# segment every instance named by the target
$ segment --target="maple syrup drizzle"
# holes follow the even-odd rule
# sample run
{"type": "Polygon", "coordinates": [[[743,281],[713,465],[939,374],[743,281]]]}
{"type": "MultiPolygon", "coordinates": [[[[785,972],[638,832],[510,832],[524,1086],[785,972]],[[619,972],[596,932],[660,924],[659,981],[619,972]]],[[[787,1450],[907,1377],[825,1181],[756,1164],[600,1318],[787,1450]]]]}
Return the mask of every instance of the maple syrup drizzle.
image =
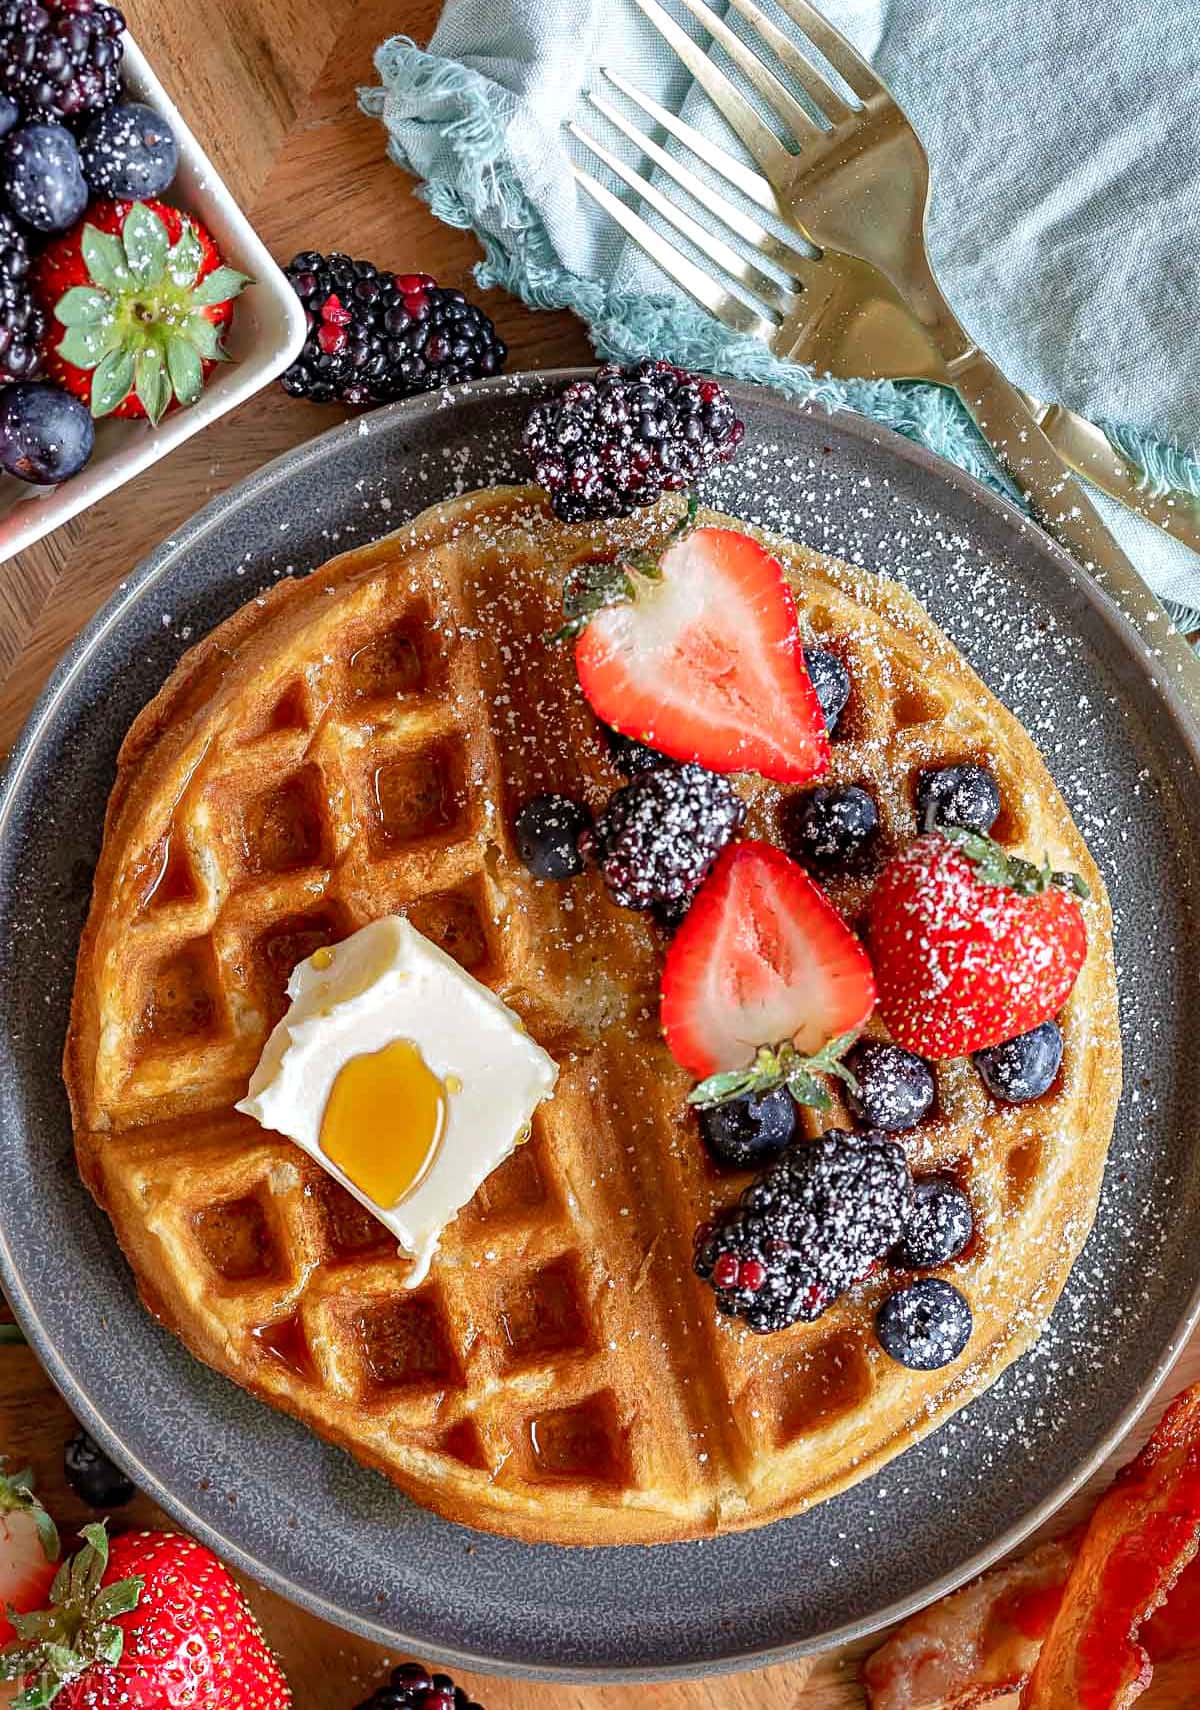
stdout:
{"type": "Polygon", "coordinates": [[[365,1053],[347,1060],[335,1078],[322,1119],[320,1137],[321,1150],[369,1200],[388,1209],[403,1200],[424,1178],[437,1152],[446,1122],[446,1086],[426,1065],[415,1043],[401,1038],[372,1053],[365,1053]]]}
{"type": "Polygon", "coordinates": [[[299,1312],[286,1319],[253,1327],[251,1333],[256,1342],[273,1358],[294,1374],[309,1381],[316,1376],[315,1362],[305,1336],[299,1312]]]}

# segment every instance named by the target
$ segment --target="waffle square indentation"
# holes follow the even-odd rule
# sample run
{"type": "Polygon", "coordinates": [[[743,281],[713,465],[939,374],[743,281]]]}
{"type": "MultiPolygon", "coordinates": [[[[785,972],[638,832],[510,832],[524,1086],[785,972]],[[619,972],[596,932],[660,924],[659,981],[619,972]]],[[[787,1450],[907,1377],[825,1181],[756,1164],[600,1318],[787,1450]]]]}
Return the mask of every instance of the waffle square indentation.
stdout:
{"type": "Polygon", "coordinates": [[[397,1250],[396,1239],[389,1229],[339,1183],[323,1174],[310,1190],[318,1200],[323,1247],[330,1263],[343,1263],[395,1254],[397,1250]]]}
{"type": "Polygon", "coordinates": [[[372,781],[374,824],[372,842],[377,852],[388,854],[400,845],[448,833],[457,827],[465,815],[461,755],[452,744],[444,742],[387,761],[376,770],[372,781]]]}
{"type": "Polygon", "coordinates": [[[431,1386],[436,1387],[461,1386],[461,1371],[438,1306],[432,1298],[420,1295],[403,1299],[392,1299],[359,1308],[356,1325],[368,1387],[382,1391],[431,1386]]]}
{"type": "Polygon", "coordinates": [[[211,1038],[218,1030],[219,1014],[217,995],[219,985],[213,949],[208,938],[196,938],[162,960],[154,971],[143,1006],[139,1027],[140,1032],[155,1044],[180,1045],[187,1041],[199,1043],[211,1038]]]}
{"type": "Polygon", "coordinates": [[[781,1435],[785,1443],[823,1427],[859,1407],[871,1393],[873,1379],[859,1334],[849,1332],[834,1332],[808,1354],[802,1366],[790,1373],[787,1382],[788,1404],[781,1435]]]}
{"type": "Polygon", "coordinates": [[[270,1023],[274,1025],[287,1009],[286,987],[292,971],[319,948],[336,943],[348,935],[349,924],[335,908],[325,907],[307,913],[290,915],[276,922],[257,939],[255,955],[270,1023]]]}
{"type": "Polygon", "coordinates": [[[500,1296],[498,1318],[503,1337],[503,1351],[508,1364],[513,1367],[534,1363],[570,1352],[587,1352],[592,1346],[588,1312],[576,1261],[569,1254],[516,1280],[500,1296]]]}
{"type": "Polygon", "coordinates": [[[612,1396],[603,1392],[571,1407],[548,1410],[531,1418],[528,1423],[529,1449],[533,1473],[540,1478],[561,1478],[605,1484],[628,1483],[628,1454],[618,1426],[612,1396]]]}
{"type": "Polygon", "coordinates": [[[357,698],[391,698],[421,693],[435,686],[442,678],[442,659],[426,615],[413,613],[353,650],[347,659],[346,678],[351,691],[357,698]]]}
{"type": "Polygon", "coordinates": [[[220,1202],[196,1212],[191,1219],[193,1233],[209,1265],[226,1281],[243,1281],[277,1275],[279,1268],[279,1258],[265,1211],[257,1196],[247,1196],[220,1202]]]}
{"type": "Polygon", "coordinates": [[[447,891],[423,898],[401,909],[414,927],[442,949],[470,973],[485,965],[489,955],[489,943],[480,910],[474,898],[467,891],[447,891]]]}
{"type": "Polygon", "coordinates": [[[535,1145],[528,1143],[519,1147],[491,1173],[478,1191],[473,1205],[482,1217],[502,1222],[521,1218],[541,1207],[547,1199],[546,1185],[536,1154],[535,1145]]]}
{"type": "Polygon", "coordinates": [[[319,772],[314,766],[304,766],[290,777],[256,796],[247,805],[243,813],[242,834],[245,864],[250,873],[260,876],[279,874],[321,864],[326,853],[325,792],[319,772]]]}

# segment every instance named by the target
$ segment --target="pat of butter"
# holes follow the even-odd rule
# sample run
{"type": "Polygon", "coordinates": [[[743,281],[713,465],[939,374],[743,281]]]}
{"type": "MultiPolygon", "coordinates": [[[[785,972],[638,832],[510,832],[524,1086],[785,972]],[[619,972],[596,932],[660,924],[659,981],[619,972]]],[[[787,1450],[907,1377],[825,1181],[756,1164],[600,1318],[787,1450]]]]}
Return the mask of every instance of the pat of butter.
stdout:
{"type": "Polygon", "coordinates": [[[404,1285],[414,1287],[425,1278],[442,1233],[490,1173],[510,1155],[540,1102],[552,1094],[559,1071],[553,1059],[528,1037],[514,1012],[400,916],[388,916],[365,927],[332,949],[319,950],[295,968],[288,983],[289,1010],[271,1034],[238,1109],[297,1144],[377,1216],[415,1261],[404,1285]],[[404,1128],[414,1111],[429,1129],[415,1149],[411,1183],[390,1205],[377,1203],[362,1183],[387,1179],[387,1167],[408,1156],[412,1137],[404,1128]],[[342,1123],[338,1146],[331,1142],[330,1121],[335,1117],[342,1123]],[[349,1063],[354,1066],[340,1082],[337,1105],[331,1104],[334,1087],[349,1063]]]}

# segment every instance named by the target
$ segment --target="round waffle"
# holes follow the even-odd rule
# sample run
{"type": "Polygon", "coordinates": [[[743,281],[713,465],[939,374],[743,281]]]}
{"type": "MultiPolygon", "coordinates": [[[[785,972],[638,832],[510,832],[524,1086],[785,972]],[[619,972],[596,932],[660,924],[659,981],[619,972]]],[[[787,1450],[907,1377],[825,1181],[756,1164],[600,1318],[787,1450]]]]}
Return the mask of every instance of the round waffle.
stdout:
{"type": "MultiPolygon", "coordinates": [[[[678,1539],[758,1525],[820,1501],[879,1467],[989,1385],[1041,1332],[1094,1219],[1119,1086],[1120,1054],[1109,908],[1097,869],[1032,743],[913,599],[896,584],[768,536],[795,587],[804,635],[846,659],[854,690],[835,737],[829,782],[866,784],[880,805],[882,858],[913,837],[915,777],[924,766],[986,759],[1005,803],[993,834],[1009,848],[1085,875],[1090,954],[1065,1011],[1063,1073],[1043,1100],[1009,1108],[992,1101],[967,1061],[940,1064],[935,1112],[903,1140],[914,1168],[952,1171],[972,1196],[978,1231],[964,1256],[941,1269],[971,1300],[975,1331],[963,1357],[940,1372],[911,1372],[881,1353],[871,1321],[895,1274],[870,1277],[816,1321],[764,1338],[721,1318],[691,1266],[692,1232],[750,1179],[712,1166],[684,1104],[690,1081],[665,1052],[656,1021],[664,938],[646,918],[612,906],[594,875],[562,885],[532,879],[515,852],[512,817],[526,797],[549,788],[600,804],[621,782],[575,681],[570,648],[547,648],[564,574],[580,560],[659,536],[674,517],[661,510],[597,529],[556,523],[534,490],[507,487],[436,506],[394,534],[254,599],[188,653],[123,744],[79,964],[65,1063],[80,1171],[111,1219],[146,1303],[203,1360],[338,1443],[446,1517],[531,1540],[591,1544],[678,1539]],[[389,911],[402,913],[508,1001],[561,1065],[560,1085],[519,1147],[448,1230],[428,1281],[412,1292],[388,1232],[297,1149],[235,1112],[298,959],[389,911]]],[[[750,834],[774,838],[785,789],[745,778],[750,834]]],[[[857,923],[871,873],[829,879],[831,898],[857,923]]],[[[837,1105],[807,1131],[849,1123],[837,1105]]]]}

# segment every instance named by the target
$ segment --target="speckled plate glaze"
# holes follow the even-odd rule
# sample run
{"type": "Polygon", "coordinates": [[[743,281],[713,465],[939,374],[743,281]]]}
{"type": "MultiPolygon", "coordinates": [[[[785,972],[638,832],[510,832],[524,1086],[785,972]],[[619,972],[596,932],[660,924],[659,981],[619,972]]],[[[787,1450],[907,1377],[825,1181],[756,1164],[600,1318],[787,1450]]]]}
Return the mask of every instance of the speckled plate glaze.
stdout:
{"type": "Polygon", "coordinates": [[[1155,679],[1153,659],[1114,608],[1019,513],[946,465],[860,418],[812,413],[750,388],[733,388],[748,424],[748,451],[703,489],[715,505],[907,582],[1038,742],[1105,874],[1115,905],[1126,1064],[1125,1088],[1099,1219],[1044,1339],[982,1398],[868,1482],[804,1516],[751,1533],[698,1544],[589,1551],[531,1547],[460,1529],[416,1508],[378,1477],[195,1362],[141,1307],[108,1226],[77,1179],[59,1063],[75,954],[118,744],[127,726],[190,643],[266,584],[387,531],[435,499],[524,475],[518,437],[530,399],[564,376],[500,380],[382,410],[312,441],[212,503],[132,575],[62,659],[11,759],[0,806],[0,1274],[24,1329],[76,1413],[147,1491],[233,1563],[324,1617],[384,1642],[453,1663],[531,1675],[617,1679],[695,1675],[775,1660],[865,1634],[957,1584],[1028,1532],[1091,1471],[1145,1405],[1200,1312],[1200,1155],[1194,1143],[1200,1079],[1193,1020],[1200,979],[1200,734],[1155,679]]]}

